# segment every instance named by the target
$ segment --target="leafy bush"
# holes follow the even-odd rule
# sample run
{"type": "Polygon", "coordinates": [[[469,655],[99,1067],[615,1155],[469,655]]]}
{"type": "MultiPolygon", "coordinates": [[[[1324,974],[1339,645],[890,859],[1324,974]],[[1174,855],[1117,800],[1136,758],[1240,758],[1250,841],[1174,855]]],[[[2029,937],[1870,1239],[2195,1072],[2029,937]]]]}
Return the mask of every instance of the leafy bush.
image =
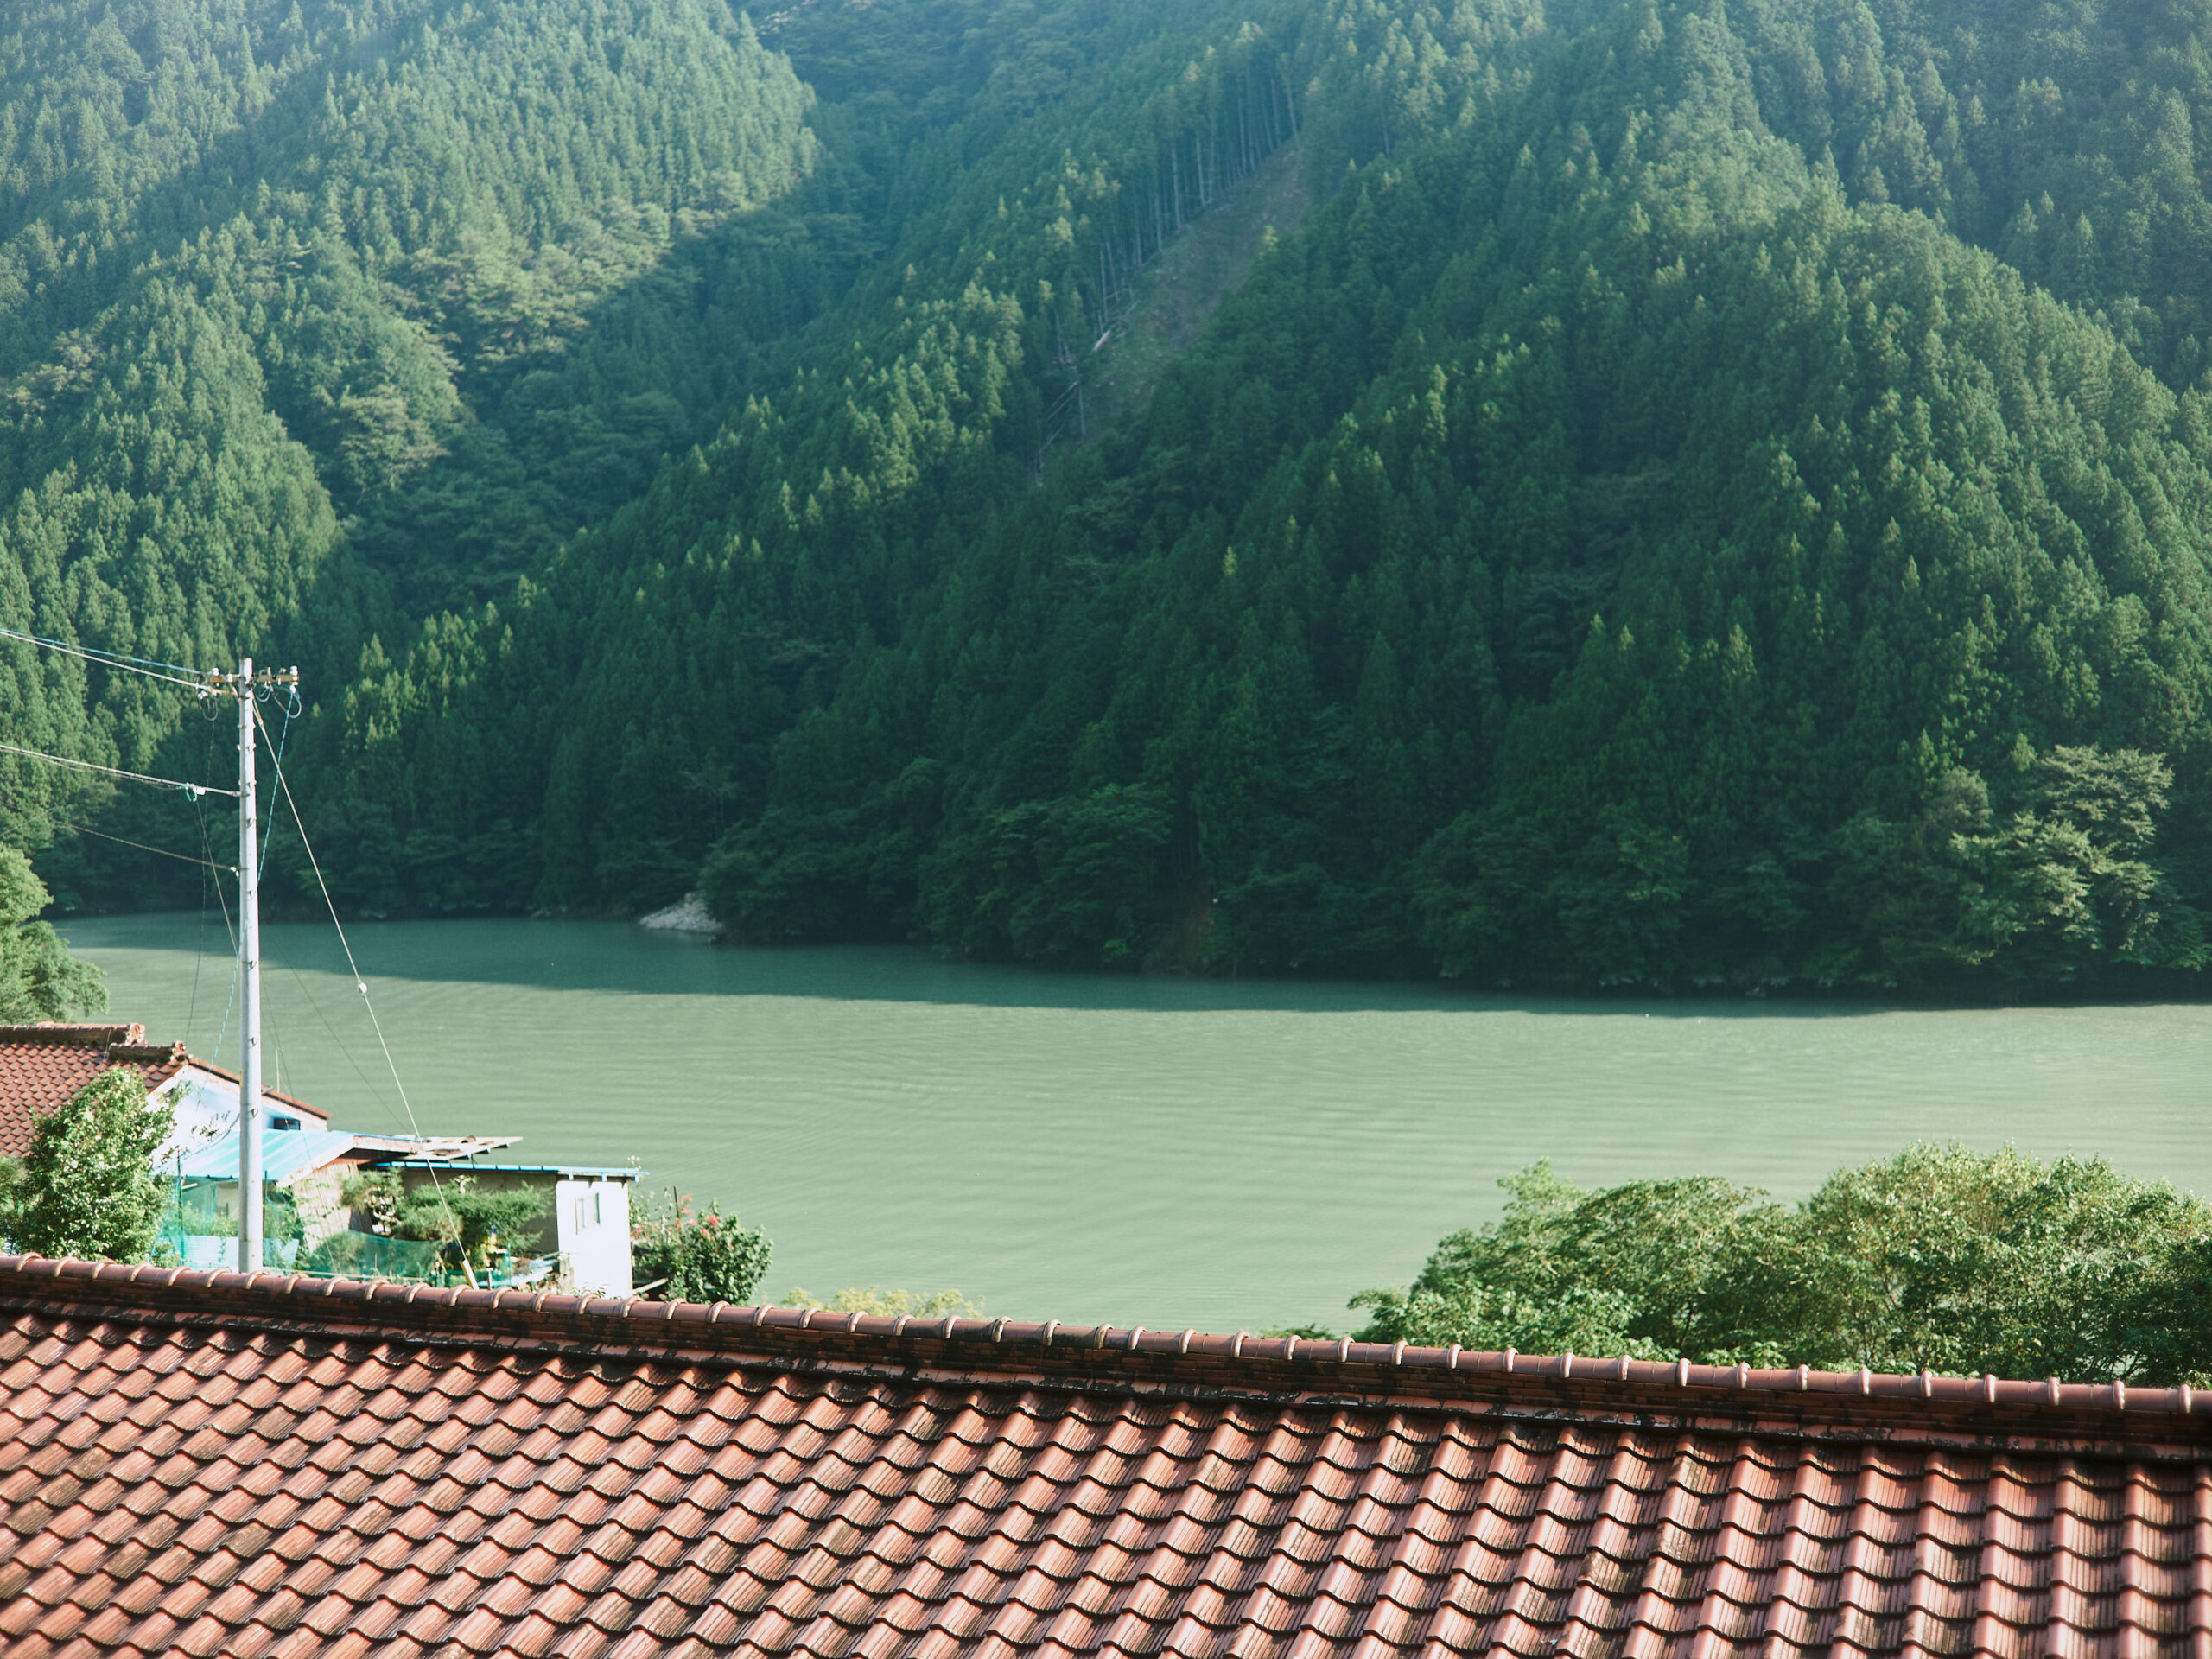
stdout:
{"type": "Polygon", "coordinates": [[[17,1249],[47,1256],[142,1261],[150,1253],[168,1194],[151,1165],[152,1155],[170,1132],[174,1115],[168,1105],[150,1106],[143,1082],[136,1072],[118,1066],[99,1076],[35,1125],[11,1202],[15,1212],[10,1225],[17,1249]]]}
{"type": "Polygon", "coordinates": [[[658,1300],[738,1303],[747,1302],[766,1274],[772,1246],[762,1230],[741,1227],[734,1217],[722,1216],[716,1200],[703,1215],[695,1214],[691,1198],[670,1188],[667,1200],[648,1203],[632,1228],[633,1282],[649,1287],[641,1293],[658,1300]]]}
{"type": "Polygon", "coordinates": [[[9,1242],[11,1248],[16,1236],[16,1220],[24,1197],[23,1185],[24,1176],[21,1160],[0,1156],[0,1241],[9,1242]]]}
{"type": "Polygon", "coordinates": [[[1633,1182],[1592,1192],[1559,1180],[1542,1162],[1502,1182],[1513,1197],[1499,1223],[1445,1238],[1409,1288],[1366,1291],[1351,1302],[1372,1313],[1362,1338],[1501,1349],[1827,1367],[2165,1382],[2212,1375],[2212,1205],[2164,1184],[2131,1180],[2099,1159],[2035,1160],[2009,1147],[1994,1154],[1924,1144],[1861,1167],[1840,1171],[1793,1210],[1758,1192],[1710,1178],[1633,1182]]]}

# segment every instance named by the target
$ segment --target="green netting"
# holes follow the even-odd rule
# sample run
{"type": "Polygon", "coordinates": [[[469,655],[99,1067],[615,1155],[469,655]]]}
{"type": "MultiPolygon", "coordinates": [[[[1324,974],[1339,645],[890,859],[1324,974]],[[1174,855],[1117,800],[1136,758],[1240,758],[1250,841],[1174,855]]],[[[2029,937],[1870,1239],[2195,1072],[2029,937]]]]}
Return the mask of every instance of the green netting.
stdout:
{"type": "Polygon", "coordinates": [[[400,1240],[369,1233],[347,1231],[331,1236],[308,1251],[298,1268],[307,1273],[350,1278],[429,1280],[441,1276],[440,1258],[443,1247],[438,1243],[400,1240]]]}
{"type": "MultiPolygon", "coordinates": [[[[203,1234],[165,1227],[157,1239],[156,1260],[174,1260],[188,1268],[228,1270],[237,1267],[238,1241],[236,1234],[203,1234]]],[[[290,1271],[310,1271],[303,1263],[302,1247],[297,1240],[263,1240],[263,1266],[290,1271]]]]}
{"type": "MultiPolygon", "coordinates": [[[[441,1286],[469,1282],[452,1247],[435,1242],[401,1240],[364,1232],[337,1233],[310,1248],[296,1239],[264,1239],[263,1262],[269,1268],[322,1276],[423,1281],[441,1286]]],[[[238,1243],[234,1221],[225,1233],[200,1230],[216,1219],[211,1206],[190,1202],[188,1184],[177,1179],[157,1236],[156,1257],[196,1269],[231,1270],[238,1265],[238,1243]]],[[[537,1283],[550,1276],[558,1264],[550,1257],[522,1260],[503,1252],[490,1266],[478,1266],[474,1281],[486,1287],[537,1283]]]]}

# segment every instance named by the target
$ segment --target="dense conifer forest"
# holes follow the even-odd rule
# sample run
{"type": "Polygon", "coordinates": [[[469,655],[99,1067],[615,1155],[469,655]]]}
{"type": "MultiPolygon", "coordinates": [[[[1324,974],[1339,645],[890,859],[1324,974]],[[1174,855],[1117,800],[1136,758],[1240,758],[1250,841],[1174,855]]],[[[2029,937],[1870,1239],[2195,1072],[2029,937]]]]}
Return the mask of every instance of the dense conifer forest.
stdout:
{"type": "MultiPolygon", "coordinates": [[[[2212,946],[2212,0],[802,0],[771,15],[696,0],[31,0],[0,28],[0,624],[168,663],[298,662],[308,705],[272,731],[341,906],[358,914],[638,913],[696,889],[742,943],[904,938],[1033,963],[1464,976],[1471,983],[2021,989],[2197,981],[2212,946]]],[[[226,831],[208,804],[125,794],[0,757],[0,838],[26,846],[65,907],[199,903],[188,853],[226,831]]],[[[219,780],[230,732],[170,687],[0,641],[0,737],[108,763],[219,780]]],[[[272,843],[277,891],[310,891],[296,834],[272,843]]]]}

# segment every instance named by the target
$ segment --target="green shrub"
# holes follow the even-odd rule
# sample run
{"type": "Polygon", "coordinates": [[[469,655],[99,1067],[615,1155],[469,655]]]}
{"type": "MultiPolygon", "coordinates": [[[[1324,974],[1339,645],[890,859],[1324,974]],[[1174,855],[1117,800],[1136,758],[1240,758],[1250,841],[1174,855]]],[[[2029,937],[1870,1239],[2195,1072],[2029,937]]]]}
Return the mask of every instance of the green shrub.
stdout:
{"type": "Polygon", "coordinates": [[[16,1236],[16,1220],[21,1205],[24,1200],[24,1176],[21,1160],[0,1156],[0,1242],[14,1249],[16,1236]]]}
{"type": "Polygon", "coordinates": [[[340,1193],[341,1205],[367,1212],[377,1234],[403,1241],[434,1243],[447,1247],[440,1258],[456,1269],[466,1261],[471,1269],[488,1267],[499,1251],[533,1249],[539,1221],[550,1211],[551,1193],[544,1188],[486,1190],[467,1173],[407,1191],[397,1171],[372,1171],[346,1182],[340,1193]]]}
{"type": "Polygon", "coordinates": [[[703,1215],[694,1214],[691,1198],[671,1188],[666,1203],[648,1203],[632,1225],[632,1281],[648,1287],[643,1294],[670,1300],[743,1303],[749,1300],[767,1271],[772,1244],[762,1230],[741,1226],[734,1217],[724,1217],[715,1201],[703,1215]]]}
{"type": "Polygon", "coordinates": [[[15,1214],[10,1228],[17,1249],[45,1256],[138,1261],[149,1257],[169,1194],[150,1160],[173,1127],[169,1105],[150,1106],[143,1082],[135,1071],[118,1066],[93,1079],[35,1127],[12,1203],[15,1214]]]}
{"type": "Polygon", "coordinates": [[[1372,1314],[1362,1338],[1496,1349],[1848,1369],[2167,1382],[2212,1376],[2212,1205],[2163,1184],[2132,1180],[2098,1159],[2036,1160],[2009,1147],[1993,1154],[1925,1145],[1834,1175],[1802,1204],[1785,1208],[1758,1191],[1707,1178],[1637,1182],[1588,1192],[1557,1179],[1544,1162],[1503,1181],[1513,1196],[1500,1222],[1445,1238],[1409,1288],[1364,1291],[1351,1302],[1372,1314]]]}

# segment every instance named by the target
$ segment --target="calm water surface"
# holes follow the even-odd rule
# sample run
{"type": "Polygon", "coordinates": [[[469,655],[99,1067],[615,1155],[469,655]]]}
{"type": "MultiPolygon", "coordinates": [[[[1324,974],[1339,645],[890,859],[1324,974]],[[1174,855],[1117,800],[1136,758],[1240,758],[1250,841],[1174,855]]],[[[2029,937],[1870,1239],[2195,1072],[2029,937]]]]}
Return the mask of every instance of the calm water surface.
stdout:
{"type": "MultiPolygon", "coordinates": [[[[359,925],[351,937],[423,1129],[523,1134],[519,1155],[618,1164],[628,1160],[769,1230],[777,1248],[769,1290],[869,1284],[963,1290],[1001,1315],[1230,1330],[1312,1319],[1345,1328],[1344,1297],[1366,1285],[1406,1281],[1441,1234],[1497,1213],[1497,1178],[1541,1156],[1583,1183],[1706,1171],[1800,1197],[1832,1169],[1925,1137],[2104,1154],[2131,1172],[2212,1192],[2212,1137],[2205,1128],[2212,1008],[2177,1005],[1963,1011],[1867,1011],[1733,1002],[1605,1003],[1469,997],[1445,988],[1064,976],[947,963],[918,949],[733,951],[617,924],[479,921],[359,925]]],[[[374,1037],[328,927],[267,926],[264,1010],[277,1080],[357,1128],[404,1125],[374,1037]]],[[[220,921],[159,916],[73,920],[62,931],[108,974],[114,1013],[235,1065],[231,964],[220,921]]]]}

